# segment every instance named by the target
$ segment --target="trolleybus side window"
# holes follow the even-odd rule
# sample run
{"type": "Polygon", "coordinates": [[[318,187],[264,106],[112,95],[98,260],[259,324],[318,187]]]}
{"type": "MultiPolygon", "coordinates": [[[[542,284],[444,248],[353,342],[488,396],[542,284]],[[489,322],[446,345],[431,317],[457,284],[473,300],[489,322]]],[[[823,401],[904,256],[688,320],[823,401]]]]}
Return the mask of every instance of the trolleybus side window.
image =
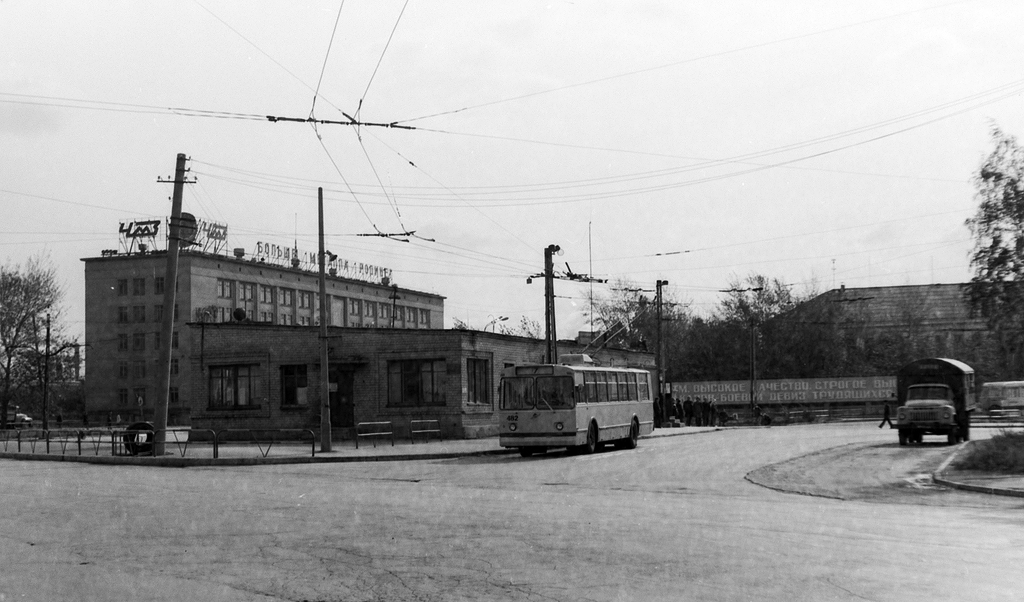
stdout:
{"type": "Polygon", "coordinates": [[[603,372],[596,372],[597,388],[597,394],[598,392],[597,401],[600,402],[604,402],[608,401],[607,377],[607,373],[603,372]]]}
{"type": "Polygon", "coordinates": [[[586,396],[585,398],[587,403],[593,403],[597,402],[597,389],[596,376],[593,371],[588,371],[584,373],[585,388],[586,396]]]}
{"type": "Polygon", "coordinates": [[[503,385],[501,401],[502,409],[511,410],[515,410],[532,409],[535,405],[533,379],[528,377],[520,378],[507,378],[503,379],[503,385]]]}
{"type": "Polygon", "coordinates": [[[625,373],[617,374],[619,394],[619,401],[625,401],[633,399],[629,396],[628,384],[628,379],[631,374],[625,373]]]}
{"type": "Polygon", "coordinates": [[[639,380],[638,391],[641,400],[646,400],[650,399],[649,379],[647,374],[640,374],[638,380],[639,380]]]}
{"type": "Polygon", "coordinates": [[[629,396],[629,400],[638,400],[637,381],[637,375],[633,373],[626,374],[629,396]]]}
{"type": "Polygon", "coordinates": [[[573,395],[574,391],[573,378],[566,376],[557,376],[553,377],[538,377],[536,383],[538,401],[537,406],[538,409],[556,409],[573,407],[573,395]]]}

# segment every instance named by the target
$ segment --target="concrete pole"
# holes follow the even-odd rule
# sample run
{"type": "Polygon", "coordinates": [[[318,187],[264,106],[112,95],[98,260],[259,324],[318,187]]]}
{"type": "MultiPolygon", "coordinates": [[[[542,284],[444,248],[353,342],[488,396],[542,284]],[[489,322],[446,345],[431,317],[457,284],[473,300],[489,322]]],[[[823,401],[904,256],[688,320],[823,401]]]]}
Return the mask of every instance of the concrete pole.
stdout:
{"type": "Polygon", "coordinates": [[[172,345],[176,296],[176,284],[181,234],[181,215],[183,187],[185,179],[187,157],[180,153],[177,155],[172,197],[172,209],[167,234],[167,244],[163,306],[157,388],[154,409],[154,455],[160,456],[164,455],[168,420],[172,345]]]}
{"type": "Polygon", "coordinates": [[[545,290],[546,350],[546,358],[545,363],[552,364],[557,362],[557,336],[553,282],[554,278],[552,254],[559,252],[561,247],[552,244],[546,247],[544,256],[545,262],[544,272],[545,280],[545,290]]]}
{"type": "Polygon", "coordinates": [[[327,323],[326,266],[326,256],[324,236],[323,188],[321,186],[318,190],[319,252],[319,296],[320,318],[319,330],[320,346],[320,392],[321,414],[321,452],[328,452],[332,451],[331,413],[329,391],[329,375],[327,323]]]}

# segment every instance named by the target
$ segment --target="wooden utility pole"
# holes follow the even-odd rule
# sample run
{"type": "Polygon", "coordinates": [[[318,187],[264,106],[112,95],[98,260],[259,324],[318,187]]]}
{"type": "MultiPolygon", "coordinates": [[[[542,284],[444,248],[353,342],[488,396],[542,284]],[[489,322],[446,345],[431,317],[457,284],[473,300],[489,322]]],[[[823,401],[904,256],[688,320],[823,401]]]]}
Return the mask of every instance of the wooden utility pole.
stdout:
{"type": "Polygon", "coordinates": [[[552,244],[546,247],[544,257],[545,297],[546,363],[551,364],[557,362],[557,337],[553,282],[554,278],[553,261],[552,255],[561,251],[560,246],[552,244]]]}
{"type": "Polygon", "coordinates": [[[663,393],[664,349],[663,324],[663,286],[669,285],[667,280],[657,280],[656,285],[656,311],[657,317],[656,334],[657,338],[656,345],[656,381],[658,389],[657,394],[659,399],[661,399],[661,407],[662,415],[658,418],[663,422],[668,421],[669,409],[663,397],[663,393]]]}
{"type": "Polygon", "coordinates": [[[321,186],[318,190],[319,252],[319,296],[320,318],[319,328],[320,348],[320,392],[321,414],[321,452],[332,452],[331,410],[330,406],[327,319],[326,270],[326,256],[324,236],[323,188],[321,186]]]}
{"type": "Polygon", "coordinates": [[[172,210],[168,226],[162,326],[161,331],[158,382],[154,407],[154,455],[163,456],[165,447],[170,391],[171,362],[176,296],[176,284],[181,234],[182,193],[185,180],[187,157],[179,152],[177,156],[172,197],[172,210]]]}

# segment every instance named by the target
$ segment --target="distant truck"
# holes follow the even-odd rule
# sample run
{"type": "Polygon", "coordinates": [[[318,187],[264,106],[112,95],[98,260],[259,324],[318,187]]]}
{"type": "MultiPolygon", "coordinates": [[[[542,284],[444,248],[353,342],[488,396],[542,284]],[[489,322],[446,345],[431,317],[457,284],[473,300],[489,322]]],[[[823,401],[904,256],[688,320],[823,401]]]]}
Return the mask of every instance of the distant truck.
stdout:
{"type": "Polygon", "coordinates": [[[9,410],[7,414],[7,427],[10,429],[28,429],[32,428],[33,419],[29,416],[23,413],[18,412],[15,410],[9,410]]]}
{"type": "Polygon", "coordinates": [[[901,368],[897,374],[897,400],[896,425],[899,435],[899,444],[921,443],[924,434],[946,436],[949,445],[969,440],[971,412],[976,409],[975,376],[973,368],[958,360],[942,358],[928,358],[915,361],[901,368]]]}

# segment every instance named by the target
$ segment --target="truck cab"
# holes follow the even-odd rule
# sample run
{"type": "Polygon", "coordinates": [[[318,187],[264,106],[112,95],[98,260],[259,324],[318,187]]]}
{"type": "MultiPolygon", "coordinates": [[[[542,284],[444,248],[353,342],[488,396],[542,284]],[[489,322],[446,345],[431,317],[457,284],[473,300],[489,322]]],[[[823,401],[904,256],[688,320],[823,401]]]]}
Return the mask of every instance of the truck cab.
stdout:
{"type": "Polygon", "coordinates": [[[924,434],[945,436],[950,445],[969,439],[970,413],[975,409],[974,372],[969,366],[956,360],[941,358],[930,358],[916,361],[902,368],[897,375],[897,389],[898,403],[895,426],[898,430],[900,446],[909,443],[921,443],[924,434]]]}

